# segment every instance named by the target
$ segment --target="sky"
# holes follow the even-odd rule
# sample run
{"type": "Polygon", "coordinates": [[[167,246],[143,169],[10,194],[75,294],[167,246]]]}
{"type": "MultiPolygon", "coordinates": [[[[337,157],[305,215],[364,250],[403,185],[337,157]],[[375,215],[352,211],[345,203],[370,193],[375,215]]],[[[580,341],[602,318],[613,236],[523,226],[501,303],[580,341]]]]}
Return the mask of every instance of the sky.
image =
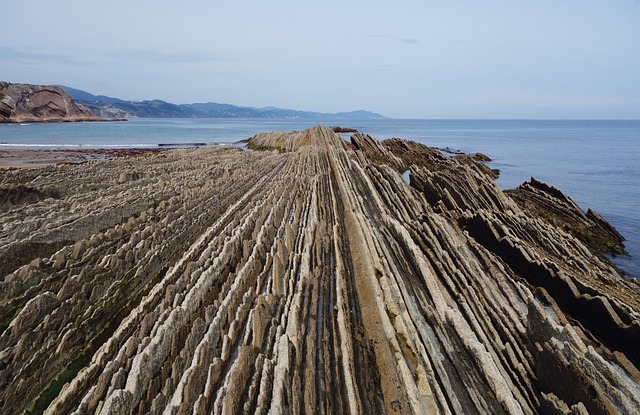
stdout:
{"type": "Polygon", "coordinates": [[[114,0],[98,2],[71,0],[63,1],[6,1],[2,8],[0,47],[0,81],[65,85],[97,94],[129,100],[159,99],[174,103],[216,102],[255,107],[271,106],[308,111],[335,112],[364,109],[394,118],[591,119],[640,119],[640,0],[436,1],[335,1],[241,0],[237,1],[193,0],[114,0]]]}

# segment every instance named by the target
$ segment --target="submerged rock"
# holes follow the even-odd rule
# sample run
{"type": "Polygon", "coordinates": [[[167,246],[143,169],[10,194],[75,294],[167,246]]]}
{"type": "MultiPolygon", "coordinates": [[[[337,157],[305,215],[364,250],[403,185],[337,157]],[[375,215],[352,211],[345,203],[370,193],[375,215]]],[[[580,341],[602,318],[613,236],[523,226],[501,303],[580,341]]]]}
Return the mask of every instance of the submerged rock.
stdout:
{"type": "Polygon", "coordinates": [[[621,276],[583,235],[597,226],[600,238],[618,240],[615,232],[597,213],[583,213],[562,192],[533,180],[510,193],[498,190],[491,171],[473,156],[446,156],[424,145],[398,139],[379,141],[358,132],[349,144],[329,128],[317,127],[300,132],[261,133],[248,140],[253,148],[278,151],[248,152],[229,147],[182,148],[148,156],[5,173],[5,189],[61,189],[57,197],[44,197],[45,192],[21,191],[20,201],[4,204],[0,257],[12,259],[2,267],[0,314],[0,412],[91,413],[468,413],[514,414],[633,413],[640,412],[640,285],[621,276]],[[401,175],[410,170],[409,184],[401,175]]]}

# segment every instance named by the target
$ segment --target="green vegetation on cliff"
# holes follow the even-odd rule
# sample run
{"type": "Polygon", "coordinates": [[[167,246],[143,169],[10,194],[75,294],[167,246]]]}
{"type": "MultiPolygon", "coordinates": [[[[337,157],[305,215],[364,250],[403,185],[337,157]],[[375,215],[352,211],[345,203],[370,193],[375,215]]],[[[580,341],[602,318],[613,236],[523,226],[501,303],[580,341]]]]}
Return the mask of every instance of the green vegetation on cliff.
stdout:
{"type": "Polygon", "coordinates": [[[229,104],[209,102],[205,103],[183,104],[174,104],[159,100],[128,101],[101,95],[97,96],[87,92],[65,86],[60,86],[71,94],[76,101],[83,104],[101,117],[108,118],[116,111],[129,114],[134,117],[149,118],[255,118],[288,119],[334,120],[377,119],[384,119],[382,115],[368,111],[360,110],[348,112],[330,113],[325,113],[284,109],[273,107],[265,107],[261,108],[238,106],[229,104]]]}

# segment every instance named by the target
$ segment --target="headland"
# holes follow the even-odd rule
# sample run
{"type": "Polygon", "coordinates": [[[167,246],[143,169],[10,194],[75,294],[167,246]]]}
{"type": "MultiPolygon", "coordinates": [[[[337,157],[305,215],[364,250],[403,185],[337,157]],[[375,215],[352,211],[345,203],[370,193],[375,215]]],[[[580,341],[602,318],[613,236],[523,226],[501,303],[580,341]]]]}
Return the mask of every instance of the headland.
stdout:
{"type": "Polygon", "coordinates": [[[61,88],[56,86],[37,85],[16,83],[0,82],[0,123],[60,122],[109,121],[123,121],[123,119],[104,119],[96,115],[84,106],[75,102],[71,95],[61,88]]]}

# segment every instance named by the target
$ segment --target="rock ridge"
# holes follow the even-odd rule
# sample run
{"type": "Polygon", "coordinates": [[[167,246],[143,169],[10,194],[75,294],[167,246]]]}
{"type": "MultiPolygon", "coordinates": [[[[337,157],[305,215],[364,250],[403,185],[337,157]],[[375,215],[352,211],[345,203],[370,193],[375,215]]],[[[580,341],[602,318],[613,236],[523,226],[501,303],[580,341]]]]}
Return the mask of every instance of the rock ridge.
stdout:
{"type": "Polygon", "coordinates": [[[0,180],[11,200],[0,217],[2,254],[17,253],[0,281],[0,412],[96,414],[276,413],[611,414],[640,412],[640,285],[621,276],[574,227],[598,227],[616,239],[601,216],[582,212],[565,194],[533,179],[514,192],[502,192],[494,182],[495,174],[473,156],[446,156],[427,146],[400,139],[380,141],[358,132],[347,142],[330,128],[318,126],[304,131],[260,133],[248,140],[253,152],[225,146],[169,150],[145,157],[7,171],[0,180]],[[557,207],[551,217],[538,214],[547,206],[557,207]],[[410,170],[410,184],[401,174],[410,170]]]}

